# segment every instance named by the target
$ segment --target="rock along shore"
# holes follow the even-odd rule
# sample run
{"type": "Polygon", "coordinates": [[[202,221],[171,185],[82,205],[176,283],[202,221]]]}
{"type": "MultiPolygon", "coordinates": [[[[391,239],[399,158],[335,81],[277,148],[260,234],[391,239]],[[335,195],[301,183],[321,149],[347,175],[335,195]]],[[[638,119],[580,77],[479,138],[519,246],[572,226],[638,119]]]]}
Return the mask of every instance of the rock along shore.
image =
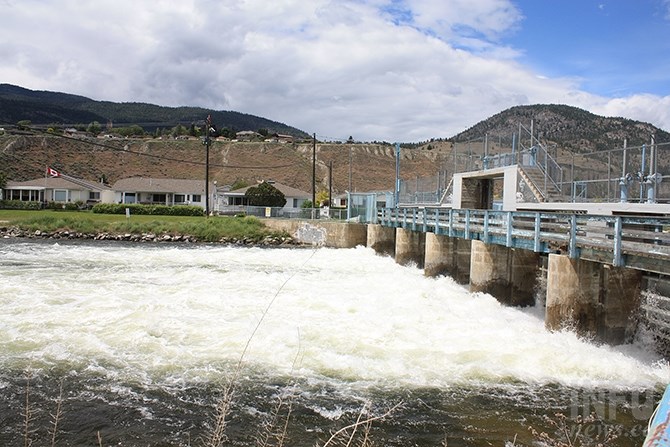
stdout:
{"type": "MultiPolygon", "coordinates": [[[[0,225],[0,238],[6,239],[11,238],[70,240],[80,239],[85,240],[116,241],[123,241],[143,243],[154,243],[158,242],[167,243],[193,243],[204,242],[191,235],[156,234],[150,233],[110,233],[106,232],[96,233],[83,233],[66,230],[61,230],[50,232],[39,230],[25,230],[15,226],[4,227],[0,225]]],[[[249,238],[221,238],[217,243],[248,246],[297,246],[301,245],[292,238],[288,236],[283,237],[267,236],[259,241],[249,238]]]]}

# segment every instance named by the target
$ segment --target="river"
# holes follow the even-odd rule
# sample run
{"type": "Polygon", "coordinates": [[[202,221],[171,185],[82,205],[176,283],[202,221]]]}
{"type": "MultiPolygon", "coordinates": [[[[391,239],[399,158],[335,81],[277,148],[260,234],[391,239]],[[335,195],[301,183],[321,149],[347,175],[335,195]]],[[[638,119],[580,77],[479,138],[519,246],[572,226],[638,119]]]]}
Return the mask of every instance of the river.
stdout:
{"type": "MultiPolygon", "coordinates": [[[[537,308],[519,309],[502,306],[488,294],[472,294],[448,277],[426,278],[421,270],[397,265],[391,258],[378,256],[370,249],[270,249],[199,245],[56,242],[0,239],[0,445],[51,445],[55,421],[55,445],[202,446],[214,428],[213,418],[224,389],[233,384],[226,431],[228,445],[261,446],[270,428],[286,433],[285,446],[325,445],[330,434],[361,419],[387,416],[369,423],[369,437],[379,446],[482,446],[529,445],[537,438],[532,429],[558,439],[561,427],[595,441],[615,432],[618,438],[607,445],[639,446],[644,438],[647,420],[670,377],[670,366],[654,354],[646,341],[652,334],[640,333],[635,343],[617,347],[599,346],[568,331],[547,332],[537,308]],[[592,414],[597,420],[580,422],[578,418],[592,414]]],[[[362,425],[353,445],[361,445],[362,425]]]]}

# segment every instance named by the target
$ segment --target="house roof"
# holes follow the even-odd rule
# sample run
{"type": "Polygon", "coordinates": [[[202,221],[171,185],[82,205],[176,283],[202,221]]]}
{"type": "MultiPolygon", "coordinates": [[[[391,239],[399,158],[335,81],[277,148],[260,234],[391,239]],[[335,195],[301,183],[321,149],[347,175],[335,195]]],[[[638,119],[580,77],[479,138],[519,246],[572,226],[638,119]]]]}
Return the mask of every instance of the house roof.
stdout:
{"type": "Polygon", "coordinates": [[[108,189],[108,186],[100,183],[95,183],[67,176],[69,178],[61,177],[54,177],[40,178],[21,182],[9,181],[6,184],[6,189],[57,189],[80,190],[86,190],[99,191],[108,189]]]}
{"type": "MultiPolygon", "coordinates": [[[[132,177],[118,180],[112,187],[115,191],[138,192],[171,193],[188,193],[205,194],[205,184],[204,180],[158,178],[132,177]]],[[[214,185],[210,183],[210,191],[214,191],[214,185]]]]}
{"type": "MultiPolygon", "coordinates": [[[[285,197],[308,199],[312,198],[311,197],[311,193],[308,193],[278,182],[268,182],[277,189],[284,194],[285,197]]],[[[223,193],[224,196],[244,196],[249,188],[253,186],[259,186],[257,185],[252,185],[247,187],[223,193]]]]}
{"type": "Polygon", "coordinates": [[[245,131],[240,131],[236,132],[236,135],[240,135],[244,136],[245,135],[260,135],[259,133],[254,131],[247,130],[245,131]]]}

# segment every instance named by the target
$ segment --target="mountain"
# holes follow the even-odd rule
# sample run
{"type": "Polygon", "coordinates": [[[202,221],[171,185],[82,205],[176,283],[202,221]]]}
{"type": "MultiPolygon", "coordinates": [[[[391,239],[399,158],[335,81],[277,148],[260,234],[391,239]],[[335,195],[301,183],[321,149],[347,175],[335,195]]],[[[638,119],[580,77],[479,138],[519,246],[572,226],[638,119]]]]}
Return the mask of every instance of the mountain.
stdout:
{"type": "Polygon", "coordinates": [[[157,128],[169,129],[179,124],[187,126],[193,123],[202,123],[207,116],[211,115],[213,123],[220,129],[227,128],[235,131],[267,129],[271,133],[289,134],[298,137],[310,137],[305,132],[285,124],[252,115],[231,111],[217,111],[196,107],[165,107],[151,104],[131,102],[127,103],[118,103],[94,100],[81,96],[56,92],[36,91],[9,84],[0,84],[0,124],[15,124],[23,120],[28,120],[34,125],[45,125],[56,124],[63,126],[90,123],[96,121],[103,125],[111,121],[115,127],[139,125],[150,132],[157,128]]]}
{"type": "MultiPolygon", "coordinates": [[[[620,118],[609,118],[598,116],[577,108],[560,105],[517,106],[503,111],[448,139],[436,139],[421,144],[403,145],[400,163],[400,177],[420,191],[435,191],[434,183],[422,181],[429,177],[441,179],[445,185],[453,172],[480,167],[484,150],[484,136],[488,134],[488,155],[511,152],[512,133],[519,132],[520,125],[529,130],[532,124],[534,135],[547,145],[550,155],[563,167],[564,181],[601,179],[619,175],[623,164],[622,146],[624,138],[628,139],[628,173],[642,170],[640,145],[649,143],[651,134],[655,135],[658,146],[658,173],[670,174],[670,134],[647,123],[620,118]]],[[[200,140],[153,139],[149,138],[108,139],[87,137],[73,139],[60,134],[16,132],[0,135],[0,170],[11,180],[27,180],[42,177],[46,165],[70,175],[90,180],[103,179],[111,183],[121,178],[135,176],[194,179],[203,178],[206,155],[200,140]]],[[[271,179],[305,191],[312,191],[312,141],[290,143],[213,141],[210,153],[210,175],[220,185],[230,185],[242,180],[250,184],[260,179],[271,179]]],[[[332,168],[333,192],[392,190],[395,180],[395,151],[392,145],[367,143],[343,144],[317,142],[316,153],[317,189],[328,189],[332,168]]],[[[40,111],[76,110],[80,113],[96,113],[83,107],[97,102],[82,97],[45,92],[32,92],[19,89],[17,95],[25,105],[36,101],[35,97],[50,99],[53,109],[39,107],[40,111]]],[[[0,86],[0,98],[13,102],[7,86],[0,86]]],[[[522,145],[529,148],[528,133],[522,129],[522,145]]],[[[148,111],[155,107],[169,113],[179,110],[146,105],[148,111]]]]}
{"type": "Polygon", "coordinates": [[[648,123],[617,117],[607,117],[599,116],[579,108],[565,105],[546,104],[512,107],[495,115],[452,137],[449,141],[464,142],[488,135],[490,141],[510,141],[513,133],[519,133],[519,123],[526,127],[520,134],[528,136],[532,120],[533,133],[540,141],[554,143],[566,150],[577,152],[591,152],[617,148],[621,148],[625,138],[629,146],[639,146],[650,143],[650,139],[653,134],[657,144],[670,142],[670,134],[648,123]]]}

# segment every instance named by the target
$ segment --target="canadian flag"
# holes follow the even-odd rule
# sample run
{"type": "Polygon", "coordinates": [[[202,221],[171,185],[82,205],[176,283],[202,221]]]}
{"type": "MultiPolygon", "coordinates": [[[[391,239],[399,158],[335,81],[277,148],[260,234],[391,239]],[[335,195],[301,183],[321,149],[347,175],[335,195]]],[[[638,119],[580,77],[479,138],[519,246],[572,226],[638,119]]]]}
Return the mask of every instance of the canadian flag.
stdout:
{"type": "Polygon", "coordinates": [[[56,170],[50,167],[47,167],[47,175],[51,176],[52,177],[59,177],[61,174],[56,170]]]}

